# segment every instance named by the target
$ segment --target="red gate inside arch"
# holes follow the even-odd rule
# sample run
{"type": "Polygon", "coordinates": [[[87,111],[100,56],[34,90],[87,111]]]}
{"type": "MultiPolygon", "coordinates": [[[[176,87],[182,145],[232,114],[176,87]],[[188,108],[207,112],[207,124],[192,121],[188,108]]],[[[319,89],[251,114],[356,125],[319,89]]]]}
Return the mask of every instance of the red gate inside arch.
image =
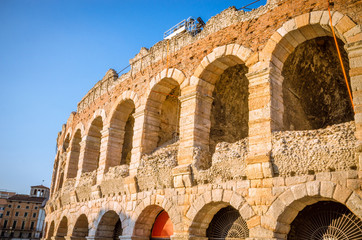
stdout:
{"type": "Polygon", "coordinates": [[[152,229],[151,235],[151,239],[170,239],[170,236],[173,235],[173,225],[169,216],[167,212],[165,211],[161,211],[158,216],[157,216],[152,229]]]}

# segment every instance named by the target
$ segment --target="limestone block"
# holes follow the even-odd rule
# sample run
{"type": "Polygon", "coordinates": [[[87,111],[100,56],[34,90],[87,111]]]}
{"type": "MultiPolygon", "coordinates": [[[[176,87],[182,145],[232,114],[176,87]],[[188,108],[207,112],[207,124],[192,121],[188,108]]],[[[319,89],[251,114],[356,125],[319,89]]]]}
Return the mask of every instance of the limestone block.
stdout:
{"type": "Polygon", "coordinates": [[[262,164],[261,163],[257,163],[255,164],[251,164],[247,165],[246,170],[246,174],[249,180],[250,179],[259,179],[263,178],[262,164]]]}
{"type": "Polygon", "coordinates": [[[292,190],[295,199],[300,199],[306,196],[307,196],[307,192],[306,185],[304,184],[297,184],[299,185],[295,185],[291,187],[291,192],[292,190]]]}
{"type": "Polygon", "coordinates": [[[296,27],[299,28],[305,26],[309,24],[310,14],[308,13],[304,13],[306,14],[303,14],[299,16],[298,15],[295,19],[296,27]]]}
{"type": "Polygon", "coordinates": [[[346,206],[356,215],[361,218],[362,216],[362,201],[361,197],[356,194],[357,193],[352,193],[350,197],[348,199],[346,203],[346,206]]]}
{"type": "Polygon", "coordinates": [[[212,190],[212,200],[213,202],[217,202],[222,201],[223,193],[223,189],[216,189],[212,190]]]}
{"type": "Polygon", "coordinates": [[[336,187],[335,192],[334,190],[333,198],[341,203],[343,203],[344,204],[352,193],[352,191],[350,189],[343,187],[342,186],[338,184],[336,187]]]}
{"type": "Polygon", "coordinates": [[[324,197],[331,198],[333,197],[334,189],[335,191],[336,184],[328,181],[321,181],[321,184],[320,195],[324,197]]]}
{"type": "Polygon", "coordinates": [[[248,203],[244,203],[242,207],[241,207],[239,211],[244,220],[248,220],[255,215],[255,214],[252,208],[250,207],[248,203]]]}
{"type": "Polygon", "coordinates": [[[321,181],[330,181],[331,179],[331,173],[329,172],[320,172],[322,173],[317,173],[316,176],[316,180],[321,181]]]}
{"type": "Polygon", "coordinates": [[[284,204],[286,206],[290,205],[295,199],[294,195],[292,190],[288,190],[286,191],[279,196],[279,198],[284,204]]]}
{"type": "Polygon", "coordinates": [[[338,31],[339,33],[343,34],[351,29],[357,25],[347,16],[343,16],[345,17],[341,18],[339,22],[335,26],[335,27],[338,31]]]}
{"type": "Polygon", "coordinates": [[[271,162],[269,161],[267,162],[263,162],[262,165],[262,169],[264,178],[269,178],[273,177],[273,167],[271,162]]]}
{"type": "Polygon", "coordinates": [[[225,46],[221,46],[214,49],[213,52],[215,53],[215,57],[216,59],[221,57],[225,55],[226,50],[226,46],[224,45],[225,46]]]}
{"type": "Polygon", "coordinates": [[[224,202],[230,202],[233,192],[234,191],[228,190],[224,190],[222,200],[224,202]]]}
{"type": "Polygon", "coordinates": [[[307,182],[306,184],[307,194],[310,196],[319,196],[320,194],[320,181],[310,181],[312,182],[307,182]]]}
{"type": "Polygon", "coordinates": [[[235,193],[234,194],[233,193],[230,201],[230,205],[237,209],[239,209],[239,208],[245,201],[241,196],[235,193]]]}
{"type": "Polygon", "coordinates": [[[312,11],[314,12],[310,12],[310,24],[316,24],[320,22],[321,17],[323,13],[323,11],[312,11]]]}

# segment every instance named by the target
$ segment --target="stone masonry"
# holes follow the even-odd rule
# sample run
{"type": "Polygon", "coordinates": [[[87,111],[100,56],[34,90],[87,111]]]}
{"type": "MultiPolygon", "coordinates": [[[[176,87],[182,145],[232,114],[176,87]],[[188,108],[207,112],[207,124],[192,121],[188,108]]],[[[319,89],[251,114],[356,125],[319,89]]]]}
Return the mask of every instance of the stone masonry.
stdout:
{"type": "Polygon", "coordinates": [[[116,225],[121,227],[119,239],[149,239],[155,219],[162,210],[167,212],[173,224],[173,239],[208,239],[208,228],[216,213],[227,206],[237,210],[247,226],[248,240],[287,239],[294,220],[304,208],[322,201],[336,202],[344,206],[358,218],[362,218],[362,4],[360,0],[334,0],[331,6],[332,24],[330,24],[327,1],[307,0],[269,0],[267,4],[249,12],[239,11],[232,7],[211,18],[196,37],[184,32],[168,40],[160,41],[149,49],[143,48],[130,62],[132,70],[120,76],[112,69],[79,101],[77,112],[72,112],[57,138],[58,151],[55,158],[51,189],[51,197],[46,206],[46,222],[45,239],[111,239],[116,225]],[[332,27],[336,33],[353,95],[354,111],[350,103],[332,35],[332,27]]]}

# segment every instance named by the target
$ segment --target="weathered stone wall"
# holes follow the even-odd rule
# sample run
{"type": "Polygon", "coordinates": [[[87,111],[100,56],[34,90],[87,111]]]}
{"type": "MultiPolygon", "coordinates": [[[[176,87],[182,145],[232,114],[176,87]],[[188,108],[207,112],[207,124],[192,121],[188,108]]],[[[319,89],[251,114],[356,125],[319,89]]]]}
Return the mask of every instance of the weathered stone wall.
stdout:
{"type": "Polygon", "coordinates": [[[55,237],[106,238],[112,235],[116,222],[122,225],[122,239],[148,239],[156,217],[163,209],[169,214],[174,230],[171,239],[206,239],[208,225],[221,208],[231,207],[238,211],[249,229],[249,240],[286,239],[292,222],[305,207],[320,201],[333,201],[345,205],[358,219],[362,217],[361,159],[362,121],[362,37],[361,20],[362,2],[353,0],[336,0],[332,10],[332,24],[330,24],[326,1],[308,0],[299,1],[275,0],[249,13],[230,8],[210,19],[203,30],[194,37],[184,32],[169,41],[161,41],[148,50],[144,48],[132,59],[130,71],[119,77],[114,70],[109,70],[104,78],[91,89],[78,105],[78,112],[72,113],[57,138],[58,150],[54,166],[51,198],[48,202],[46,223],[55,231],[48,231],[47,238],[55,237]],[[355,106],[353,115],[348,103],[331,38],[331,25],[334,27],[348,71],[355,106]],[[134,118],[132,148],[124,165],[120,160],[121,147],[128,149],[130,143],[126,133],[132,126],[125,127],[130,115],[134,118]],[[76,220],[84,218],[88,221],[80,232],[76,220]],[[80,153],[76,160],[72,148],[74,138],[80,143],[73,149],[80,153]],[[168,64],[166,49],[168,43],[170,47],[168,64]],[[307,97],[297,102],[295,95],[307,97]],[[68,176],[71,168],[76,178],[68,176]],[[91,142],[96,138],[97,150],[91,142]]]}
{"type": "Polygon", "coordinates": [[[273,133],[272,142],[273,146],[272,155],[275,173],[282,176],[306,175],[321,172],[347,171],[357,169],[358,163],[358,156],[356,151],[357,143],[355,136],[355,126],[354,122],[348,122],[327,127],[323,129],[300,131],[282,131],[273,133]]]}

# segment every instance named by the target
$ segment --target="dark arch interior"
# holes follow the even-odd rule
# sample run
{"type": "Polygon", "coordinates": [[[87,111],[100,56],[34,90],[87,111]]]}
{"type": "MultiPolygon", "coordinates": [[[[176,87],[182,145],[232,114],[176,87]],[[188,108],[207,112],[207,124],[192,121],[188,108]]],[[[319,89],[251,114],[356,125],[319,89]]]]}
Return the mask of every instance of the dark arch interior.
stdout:
{"type": "Polygon", "coordinates": [[[78,219],[75,225],[73,230],[73,234],[72,235],[78,239],[87,239],[84,237],[88,236],[88,221],[86,215],[82,214],[78,219]]]}
{"type": "Polygon", "coordinates": [[[68,178],[72,178],[76,177],[78,168],[79,157],[80,153],[81,132],[79,128],[78,129],[75,134],[72,141],[71,151],[70,156],[70,160],[68,170],[68,178]]]}
{"type": "MultiPolygon", "coordinates": [[[[284,64],[282,74],[284,78],[283,85],[283,95],[284,109],[283,122],[285,130],[306,130],[322,128],[331,125],[350,121],[354,119],[353,111],[346,86],[338,56],[333,38],[329,37],[319,37],[300,44],[287,59],[284,64]]],[[[343,41],[338,41],[339,46],[343,60],[344,66],[348,76],[349,67],[349,63],[347,54],[343,47],[343,41]]]]}
{"type": "Polygon", "coordinates": [[[292,223],[287,239],[290,240],[298,240],[307,239],[316,240],[331,239],[336,240],[353,239],[355,240],[362,239],[362,221],[356,216],[345,206],[339,203],[328,201],[322,201],[306,207],[305,207],[297,216],[292,223]]]}
{"type": "Polygon", "coordinates": [[[101,136],[101,132],[103,128],[103,123],[102,119],[99,115],[98,117],[94,119],[90,127],[87,140],[85,154],[85,160],[83,167],[83,172],[90,172],[95,170],[98,168],[100,155],[101,136]]]}
{"type": "Polygon", "coordinates": [[[166,96],[166,97],[162,104],[160,111],[160,129],[158,138],[157,147],[170,143],[174,142],[178,140],[179,132],[179,125],[180,107],[181,109],[180,102],[177,96],[180,96],[180,88],[177,84],[166,96]]]}
{"type": "Polygon", "coordinates": [[[55,229],[54,224],[55,226],[54,221],[52,221],[49,228],[48,232],[47,239],[51,239],[53,237],[54,233],[54,227],[55,229]]]}
{"type": "Polygon", "coordinates": [[[121,222],[117,213],[113,211],[109,211],[103,215],[100,222],[99,223],[96,233],[96,237],[99,238],[107,238],[107,239],[111,238],[117,240],[119,240],[119,236],[122,235],[122,227],[121,222]]]}
{"type": "Polygon", "coordinates": [[[64,236],[67,236],[68,228],[68,222],[66,217],[63,217],[58,227],[57,233],[56,236],[58,239],[64,239],[64,236]]]}
{"type": "Polygon", "coordinates": [[[133,116],[134,110],[133,108],[133,110],[130,114],[125,125],[124,142],[123,141],[122,151],[121,164],[125,164],[129,165],[131,160],[131,152],[133,144],[133,136],[134,132],[133,132],[135,120],[133,116]]]}
{"type": "Polygon", "coordinates": [[[215,88],[213,92],[213,101],[211,111],[210,147],[210,151],[212,154],[215,150],[215,146],[220,142],[227,142],[232,143],[248,136],[248,122],[249,118],[248,97],[248,80],[245,75],[248,70],[246,66],[242,64],[239,64],[228,68],[222,73],[219,79],[215,84],[215,88]]]}
{"type": "Polygon", "coordinates": [[[206,236],[210,239],[214,240],[229,239],[233,238],[238,239],[246,239],[249,235],[249,231],[247,225],[245,221],[241,216],[239,212],[234,208],[230,206],[221,209],[215,214],[206,231],[206,236]]]}

